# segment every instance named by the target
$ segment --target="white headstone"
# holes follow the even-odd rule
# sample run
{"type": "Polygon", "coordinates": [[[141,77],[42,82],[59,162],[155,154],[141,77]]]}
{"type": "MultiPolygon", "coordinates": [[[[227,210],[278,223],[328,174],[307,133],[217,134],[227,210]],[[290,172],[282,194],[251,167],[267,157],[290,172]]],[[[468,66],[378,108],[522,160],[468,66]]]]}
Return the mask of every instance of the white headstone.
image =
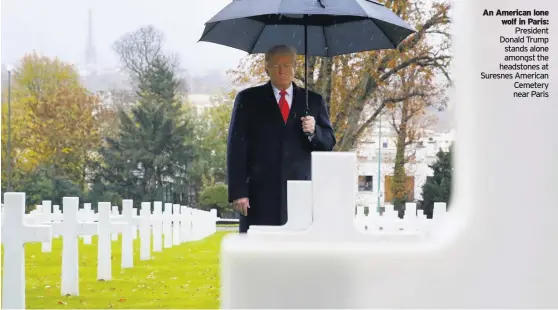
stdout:
{"type": "Polygon", "coordinates": [[[405,205],[404,222],[405,227],[405,231],[416,231],[418,230],[417,213],[416,203],[407,202],[405,205]]]}
{"type": "Polygon", "coordinates": [[[369,211],[365,221],[366,229],[368,233],[379,233],[379,229],[382,224],[382,219],[378,211],[377,207],[378,206],[374,204],[368,206],[368,211],[369,211]]]}
{"type": "Polygon", "coordinates": [[[98,254],[97,277],[98,280],[103,280],[107,281],[112,279],[112,263],[111,259],[112,253],[112,249],[111,234],[122,232],[130,228],[127,223],[115,223],[111,222],[111,206],[110,202],[99,202],[98,205],[98,254]]]}
{"type": "MultiPolygon", "coordinates": [[[[118,206],[112,206],[111,212],[111,216],[114,217],[116,217],[120,215],[119,211],[118,206]]],[[[111,240],[114,241],[118,241],[118,236],[120,232],[115,232],[111,234],[111,240]]]]}
{"type": "Polygon", "coordinates": [[[134,214],[135,209],[133,206],[133,200],[124,199],[122,202],[122,208],[123,206],[122,215],[123,220],[129,225],[122,233],[122,239],[121,268],[132,268],[134,265],[134,249],[133,234],[137,232],[136,223],[136,218],[137,218],[134,214]]]}
{"type": "Polygon", "coordinates": [[[61,295],[79,295],[79,236],[88,235],[97,235],[97,223],[86,223],[78,221],[79,197],[63,197],[63,221],[60,223],[53,224],[53,230],[57,231],[63,238],[62,253],[62,268],[61,291],[61,295]]]}
{"type": "Polygon", "coordinates": [[[151,226],[150,219],[151,207],[150,202],[141,202],[140,217],[140,260],[151,260],[151,226]]]}
{"type": "Polygon", "coordinates": [[[383,231],[389,233],[393,233],[397,232],[397,218],[398,214],[396,210],[395,212],[394,205],[389,204],[385,204],[385,210],[382,216],[383,218],[383,231]]]}
{"type": "Polygon", "coordinates": [[[2,309],[26,309],[25,296],[26,287],[25,262],[25,253],[24,246],[26,243],[47,241],[51,239],[51,227],[47,225],[27,225],[24,223],[25,209],[25,193],[19,193],[9,192],[4,194],[4,213],[2,217],[6,219],[2,225],[3,260],[2,273],[3,278],[2,293],[2,309]]]}
{"type": "Polygon", "coordinates": [[[163,246],[163,242],[162,227],[163,223],[162,210],[162,201],[154,201],[154,207],[152,219],[152,225],[153,229],[152,233],[153,237],[153,252],[162,252],[163,246]]]}
{"type": "MultiPolygon", "coordinates": [[[[91,203],[84,203],[84,207],[82,212],[83,212],[81,221],[86,222],[92,222],[96,220],[95,216],[94,218],[94,213],[91,207],[91,203]]],[[[82,237],[85,244],[89,245],[92,244],[92,236],[90,235],[85,235],[82,237]]]]}
{"type": "Polygon", "coordinates": [[[210,210],[211,216],[211,235],[216,233],[217,231],[217,223],[218,219],[219,219],[217,210],[216,209],[212,209],[210,210]]]}
{"type": "MultiPolygon", "coordinates": [[[[51,201],[43,200],[42,203],[43,209],[44,223],[46,224],[50,224],[53,212],[52,211],[52,206],[51,201]]],[[[42,252],[48,253],[52,251],[52,240],[48,240],[50,241],[42,242],[42,252]]]]}
{"type": "MultiPolygon", "coordinates": [[[[61,223],[62,215],[62,213],[59,205],[53,205],[53,211],[52,215],[54,220],[53,221],[57,223],[61,223]]],[[[53,238],[59,238],[60,236],[54,229],[53,232],[53,238]]]]}
{"type": "Polygon", "coordinates": [[[191,240],[192,227],[191,222],[191,210],[189,207],[185,206],[181,206],[180,219],[180,232],[181,236],[180,238],[182,242],[192,241],[191,240]]]}
{"type": "Polygon", "coordinates": [[[178,204],[174,204],[172,209],[173,211],[173,215],[172,220],[173,218],[172,225],[172,230],[173,228],[172,234],[173,238],[172,239],[173,245],[179,245],[181,244],[180,235],[180,205],[178,204]]]}
{"type": "Polygon", "coordinates": [[[172,203],[165,203],[165,207],[163,215],[163,230],[164,244],[164,248],[171,248],[172,246],[172,234],[173,236],[172,229],[172,216],[173,218],[172,210],[173,206],[172,203]]]}

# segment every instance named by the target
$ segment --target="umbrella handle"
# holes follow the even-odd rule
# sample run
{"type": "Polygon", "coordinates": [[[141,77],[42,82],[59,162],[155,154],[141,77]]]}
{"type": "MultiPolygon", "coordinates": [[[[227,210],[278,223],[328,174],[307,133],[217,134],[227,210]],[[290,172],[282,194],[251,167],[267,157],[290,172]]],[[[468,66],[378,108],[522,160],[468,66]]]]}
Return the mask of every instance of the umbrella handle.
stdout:
{"type": "MultiPolygon", "coordinates": [[[[306,107],[304,111],[304,116],[307,117],[305,116],[310,116],[308,104],[308,102],[306,102],[306,107]]],[[[308,137],[312,135],[308,132],[304,132],[304,134],[308,137]]]]}

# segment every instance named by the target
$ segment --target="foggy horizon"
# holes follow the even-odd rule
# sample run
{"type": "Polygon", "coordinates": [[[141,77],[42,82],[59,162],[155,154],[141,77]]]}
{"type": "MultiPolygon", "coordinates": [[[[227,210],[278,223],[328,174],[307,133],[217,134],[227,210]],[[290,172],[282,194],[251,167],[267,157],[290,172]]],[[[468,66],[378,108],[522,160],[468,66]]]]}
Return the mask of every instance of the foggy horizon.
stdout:
{"type": "Polygon", "coordinates": [[[36,0],[3,0],[1,6],[2,65],[16,65],[24,55],[35,51],[39,54],[50,57],[57,57],[63,61],[82,67],[86,65],[86,55],[88,36],[88,11],[92,11],[92,42],[97,54],[95,67],[101,70],[115,69],[120,67],[118,57],[112,49],[113,43],[126,33],[134,31],[141,27],[152,25],[164,34],[163,49],[168,53],[175,53],[180,57],[181,68],[195,75],[202,75],[216,71],[224,75],[227,69],[235,68],[246,53],[229,47],[198,41],[203,31],[204,23],[230,2],[230,0],[214,0],[205,2],[172,0],[153,1],[149,0],[129,1],[89,0],[81,1],[59,0],[40,1],[36,0]]]}

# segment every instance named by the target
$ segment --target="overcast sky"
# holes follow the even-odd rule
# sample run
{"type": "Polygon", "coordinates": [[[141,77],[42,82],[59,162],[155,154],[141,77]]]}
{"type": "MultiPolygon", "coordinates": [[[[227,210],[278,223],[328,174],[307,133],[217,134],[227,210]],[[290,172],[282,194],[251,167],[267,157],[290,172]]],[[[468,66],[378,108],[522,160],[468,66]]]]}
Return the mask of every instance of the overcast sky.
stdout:
{"type": "Polygon", "coordinates": [[[165,49],[179,54],[184,68],[194,73],[202,73],[207,70],[217,70],[222,71],[236,67],[239,61],[246,53],[227,47],[205,42],[198,42],[204,27],[204,23],[232,0],[1,0],[1,40],[2,64],[14,64],[25,54],[34,50],[46,56],[57,56],[66,61],[76,64],[84,64],[87,39],[88,9],[92,9],[93,17],[93,37],[97,53],[97,63],[102,68],[118,67],[118,60],[111,48],[111,44],[122,35],[150,23],[165,33],[165,49]]]}

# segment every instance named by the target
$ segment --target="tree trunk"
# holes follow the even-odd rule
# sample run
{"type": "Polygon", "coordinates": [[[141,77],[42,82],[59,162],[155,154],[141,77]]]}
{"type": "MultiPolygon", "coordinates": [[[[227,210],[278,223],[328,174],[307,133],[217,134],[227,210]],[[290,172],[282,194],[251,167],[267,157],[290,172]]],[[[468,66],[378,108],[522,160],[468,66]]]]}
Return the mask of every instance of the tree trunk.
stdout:
{"type": "Polygon", "coordinates": [[[327,105],[328,109],[328,114],[330,114],[331,99],[332,83],[332,73],[333,63],[329,57],[322,58],[322,62],[319,73],[318,78],[321,83],[320,84],[319,92],[322,94],[324,100],[327,105]]]}
{"type": "Polygon", "coordinates": [[[392,191],[394,208],[398,211],[399,217],[403,217],[405,203],[407,200],[407,176],[405,170],[405,157],[407,133],[408,111],[407,100],[402,104],[400,123],[398,127],[398,135],[396,145],[396,153],[394,167],[394,175],[392,191]]]}

